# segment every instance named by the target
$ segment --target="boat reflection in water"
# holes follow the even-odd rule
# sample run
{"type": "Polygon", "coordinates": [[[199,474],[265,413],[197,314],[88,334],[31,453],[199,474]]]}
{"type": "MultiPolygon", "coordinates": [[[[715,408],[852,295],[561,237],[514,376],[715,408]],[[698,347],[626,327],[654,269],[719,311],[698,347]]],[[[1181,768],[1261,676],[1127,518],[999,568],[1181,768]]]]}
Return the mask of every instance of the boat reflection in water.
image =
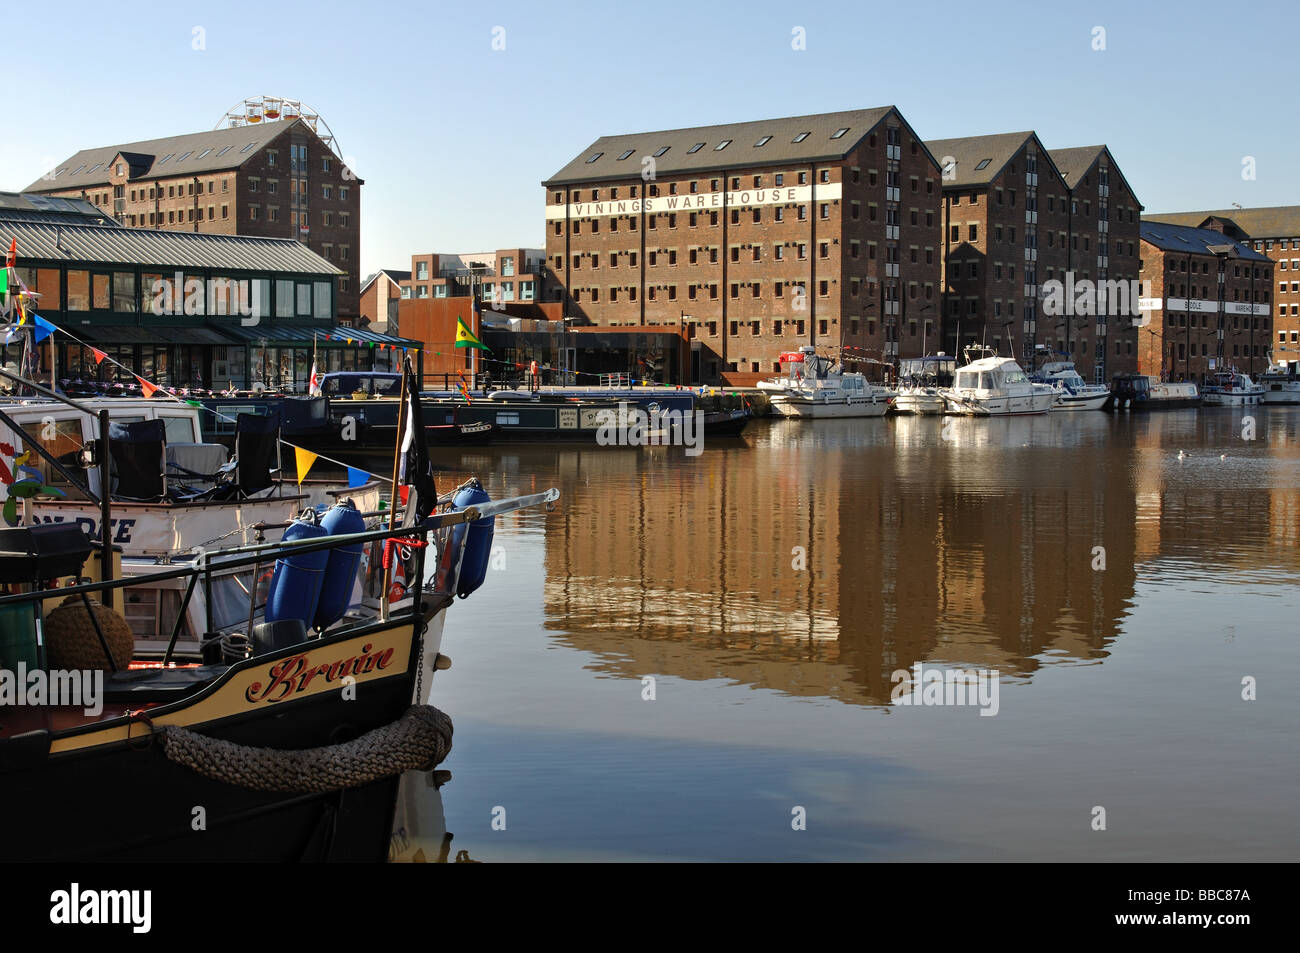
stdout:
{"type": "Polygon", "coordinates": [[[483,473],[492,494],[527,492],[531,481],[559,487],[566,504],[552,513],[521,513],[497,530],[513,566],[530,565],[532,584],[469,607],[495,638],[470,643],[457,663],[494,673],[448,699],[473,741],[458,747],[456,767],[472,770],[474,781],[447,801],[449,821],[477,858],[987,860],[1283,858],[1288,846],[1275,838],[1294,813],[1295,763],[1276,758],[1300,712],[1290,692],[1242,702],[1242,674],[1295,677],[1292,627],[1300,578],[1300,419],[1287,409],[1252,407],[1257,439],[1242,439],[1242,411],[1042,415],[985,419],[908,415],[874,422],[826,420],[810,428],[756,420],[739,442],[711,444],[693,459],[672,446],[611,455],[596,448],[492,448],[462,457],[461,467],[483,473]],[[895,697],[896,673],[931,669],[994,672],[1000,692],[998,711],[905,707],[895,697]],[[518,805],[535,822],[490,832],[486,820],[494,805],[518,805]],[[1102,836],[1088,826],[1094,804],[1123,804],[1124,822],[1102,836]],[[808,807],[808,830],[791,834],[791,805],[808,807]],[[526,617],[541,589],[545,612],[540,624],[526,617]],[[658,700],[645,698],[650,675],[658,700]]]}
{"type": "Polygon", "coordinates": [[[1231,461],[1199,476],[1231,483],[1210,495],[1176,489],[1195,472],[1164,445],[1206,438],[1206,427],[1218,426],[1230,437],[1234,422],[1199,419],[1193,414],[1116,419],[1105,415],[1044,415],[997,419],[898,417],[881,429],[830,420],[815,430],[759,423],[743,442],[709,447],[695,462],[668,448],[635,456],[536,448],[508,454],[467,455],[462,465],[488,472],[529,472],[573,486],[573,503],[547,521],[545,581],[547,626],[559,641],[596,655],[600,670],[628,675],[654,670],[689,678],[725,677],[760,687],[869,705],[889,702],[892,673],[919,661],[997,669],[1006,678],[1030,678],[1045,665],[1105,660],[1132,606],[1140,570],[1169,550],[1213,559],[1232,549],[1219,538],[1220,519],[1231,519],[1243,540],[1267,538],[1278,493],[1234,484],[1231,461]],[[1105,547],[1105,572],[1092,569],[1098,544],[1105,547]],[[1181,528],[1167,531],[1175,513],[1181,528]]]}

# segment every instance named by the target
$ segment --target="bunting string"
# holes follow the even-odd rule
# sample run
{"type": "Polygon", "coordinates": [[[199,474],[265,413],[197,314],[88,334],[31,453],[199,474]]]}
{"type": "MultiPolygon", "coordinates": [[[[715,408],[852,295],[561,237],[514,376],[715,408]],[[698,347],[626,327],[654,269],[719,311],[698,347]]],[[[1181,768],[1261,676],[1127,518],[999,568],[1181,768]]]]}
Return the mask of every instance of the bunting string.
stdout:
{"type": "MultiPolygon", "coordinates": [[[[185,398],[135,373],[132,369],[105,352],[93,347],[70,332],[49,322],[33,313],[35,341],[40,341],[57,331],[82,347],[92,351],[97,366],[106,361],[129,374],[138,382],[144,397],[149,398],[159,394],[178,403],[211,413],[218,419],[228,423],[235,423],[236,419],[218,410],[185,398]]],[[[355,467],[328,456],[307,450],[281,437],[280,443],[294,451],[295,461],[298,466],[298,486],[306,475],[306,471],[319,459],[335,465],[347,472],[349,489],[354,489],[368,481],[355,482],[360,475],[382,481],[390,478],[361,468],[355,467]],[[306,460],[306,466],[301,465],[306,460]]]]}

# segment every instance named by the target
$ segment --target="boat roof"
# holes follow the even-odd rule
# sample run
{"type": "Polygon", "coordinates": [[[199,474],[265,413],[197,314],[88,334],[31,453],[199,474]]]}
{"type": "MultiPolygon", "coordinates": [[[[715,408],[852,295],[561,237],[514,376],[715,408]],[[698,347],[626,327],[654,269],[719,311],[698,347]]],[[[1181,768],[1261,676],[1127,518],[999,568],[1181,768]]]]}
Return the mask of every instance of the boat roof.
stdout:
{"type": "Polygon", "coordinates": [[[978,359],[958,368],[957,371],[982,370],[991,370],[1001,368],[1008,364],[1015,365],[1017,369],[1023,370],[1014,358],[1002,356],[995,356],[978,359]]]}

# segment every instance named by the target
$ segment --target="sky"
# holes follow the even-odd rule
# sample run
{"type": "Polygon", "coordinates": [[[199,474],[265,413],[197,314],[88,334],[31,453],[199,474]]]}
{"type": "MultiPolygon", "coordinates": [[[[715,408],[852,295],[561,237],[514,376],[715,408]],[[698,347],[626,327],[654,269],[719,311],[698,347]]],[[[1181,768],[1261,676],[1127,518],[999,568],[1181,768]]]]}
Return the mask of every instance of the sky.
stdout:
{"type": "Polygon", "coordinates": [[[453,5],[380,2],[170,3],[125,12],[76,0],[60,4],[56,20],[39,4],[7,0],[10,130],[0,143],[0,190],[19,190],[80,149],[210,129],[247,97],[270,95],[299,100],[322,115],[352,168],[363,179],[361,273],[409,267],[410,254],[543,246],[543,181],[602,135],[894,105],[925,140],[1034,129],[1048,149],[1105,143],[1148,212],[1300,204],[1293,52],[1300,7],[1294,0],[1223,2],[892,4],[814,0],[808,3],[478,3],[453,5]]]}

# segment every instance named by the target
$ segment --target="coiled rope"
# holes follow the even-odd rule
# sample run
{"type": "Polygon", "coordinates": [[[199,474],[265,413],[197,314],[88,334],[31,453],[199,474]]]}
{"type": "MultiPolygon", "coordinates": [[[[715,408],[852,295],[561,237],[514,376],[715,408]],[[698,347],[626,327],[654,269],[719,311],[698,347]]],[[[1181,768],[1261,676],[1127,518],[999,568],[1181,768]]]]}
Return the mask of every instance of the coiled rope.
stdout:
{"type": "Polygon", "coordinates": [[[320,793],[356,787],[410,770],[430,771],[446,758],[451,748],[453,729],[450,717],[431,705],[413,705],[397,720],[342,744],[301,750],[287,750],[251,747],[203,735],[178,726],[164,726],[157,731],[165,756],[209,778],[253,790],[295,793],[320,793]]]}

